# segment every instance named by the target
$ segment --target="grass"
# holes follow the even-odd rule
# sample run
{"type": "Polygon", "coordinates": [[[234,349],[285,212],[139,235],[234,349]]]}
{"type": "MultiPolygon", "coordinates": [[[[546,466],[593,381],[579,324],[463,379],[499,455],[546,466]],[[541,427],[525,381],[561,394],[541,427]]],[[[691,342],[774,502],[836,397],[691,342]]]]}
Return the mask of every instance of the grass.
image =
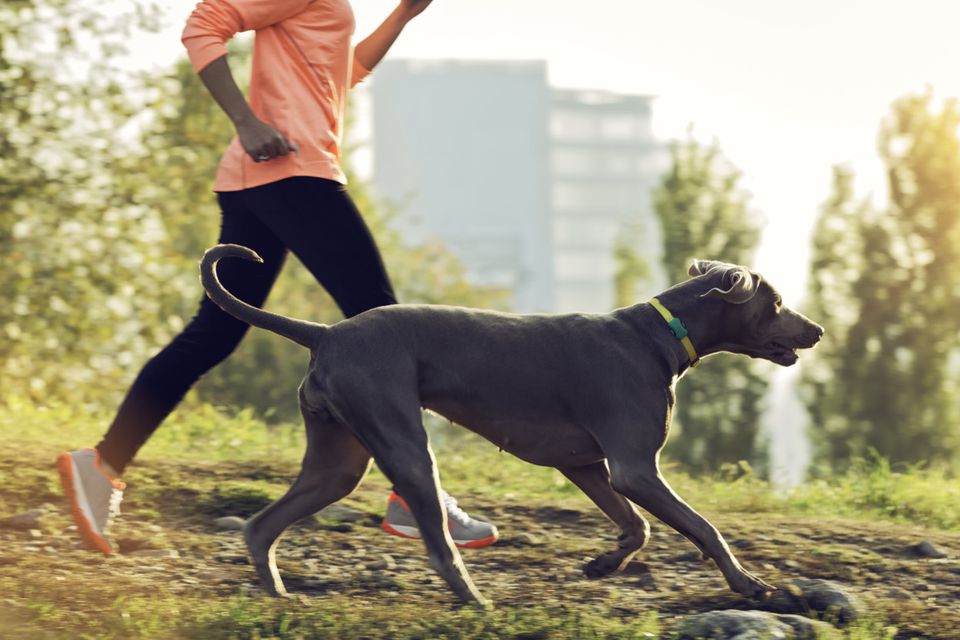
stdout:
{"type": "MultiPolygon", "coordinates": [[[[0,637],[169,638],[528,638],[668,638],[674,612],[667,608],[644,610],[641,616],[617,614],[614,600],[605,603],[602,591],[588,607],[586,601],[530,598],[526,605],[512,603],[489,612],[453,606],[447,601],[404,600],[404,585],[372,588],[386,592],[384,597],[353,598],[350,593],[324,592],[321,597],[297,596],[293,601],[268,599],[241,586],[170,593],[141,580],[103,594],[75,589],[76,576],[96,572],[98,559],[75,553],[50,566],[50,576],[37,569],[25,578],[0,563],[0,591],[17,597],[0,598],[0,637]]],[[[148,443],[126,477],[129,487],[123,509],[140,524],[175,520],[185,524],[175,544],[199,557],[217,552],[216,540],[202,530],[204,523],[220,515],[250,515],[283,493],[298,470],[303,448],[303,434],[300,425],[266,426],[249,412],[224,410],[209,406],[188,406],[176,412],[148,443]]],[[[787,493],[778,492],[743,466],[737,473],[695,478],[671,468],[664,472],[679,494],[712,519],[764,523],[775,518],[800,517],[816,531],[819,522],[840,518],[881,525],[916,524],[944,531],[960,531],[960,481],[943,471],[919,469],[893,470],[881,459],[860,462],[844,475],[814,481],[787,493]]],[[[60,491],[55,475],[45,463],[62,450],[97,443],[111,415],[79,412],[67,406],[38,407],[13,398],[0,408],[0,435],[7,444],[0,468],[7,480],[0,496],[0,517],[48,502],[59,506],[60,491]]],[[[588,500],[557,471],[523,463],[473,435],[429,420],[445,488],[454,494],[485,502],[593,510],[588,500]]],[[[882,575],[889,560],[860,546],[839,547],[825,540],[807,547],[810,565],[851,578],[866,570],[882,575]]],[[[858,640],[925,636],[899,635],[889,619],[903,620],[905,606],[886,615],[880,607],[874,616],[844,631],[844,639],[858,640]]],[[[374,515],[382,513],[386,481],[374,468],[364,489],[349,498],[351,504],[374,515]]],[[[557,554],[583,554],[584,544],[568,541],[569,549],[556,549],[557,554]]],[[[542,562],[527,552],[531,566],[549,565],[549,548],[542,562]]],[[[740,535],[751,536],[751,525],[744,524],[740,535]]]]}
{"type": "MultiPolygon", "coordinates": [[[[950,531],[960,531],[960,478],[946,470],[915,468],[894,471],[884,459],[874,457],[856,461],[849,471],[841,475],[811,481],[788,492],[779,491],[755,475],[742,462],[737,472],[695,478],[666,463],[664,473],[673,487],[691,503],[713,512],[768,512],[878,519],[924,525],[950,531]]],[[[139,454],[138,461],[196,460],[208,465],[250,459],[267,460],[292,474],[298,469],[304,446],[303,430],[299,424],[268,426],[247,410],[231,411],[204,404],[173,414],[139,454]]],[[[555,469],[533,466],[501,451],[473,434],[428,416],[427,421],[445,485],[454,493],[469,493],[496,498],[563,499],[586,500],[577,488],[555,469]]],[[[41,408],[13,398],[0,408],[0,434],[11,447],[46,445],[52,453],[98,442],[112,415],[79,413],[67,406],[41,408]]],[[[273,478],[280,485],[286,486],[288,478],[273,478]]]]}

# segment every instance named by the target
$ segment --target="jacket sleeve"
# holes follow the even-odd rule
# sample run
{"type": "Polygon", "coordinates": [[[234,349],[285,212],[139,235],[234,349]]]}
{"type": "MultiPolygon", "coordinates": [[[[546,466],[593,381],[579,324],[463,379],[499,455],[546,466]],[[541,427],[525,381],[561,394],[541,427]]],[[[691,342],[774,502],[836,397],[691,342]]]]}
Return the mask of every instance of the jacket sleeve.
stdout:
{"type": "Polygon", "coordinates": [[[227,54],[226,43],[238,32],[261,29],[282,21],[303,11],[314,0],[202,0],[196,6],[188,18],[181,37],[192,65],[198,73],[213,61],[227,54]]]}

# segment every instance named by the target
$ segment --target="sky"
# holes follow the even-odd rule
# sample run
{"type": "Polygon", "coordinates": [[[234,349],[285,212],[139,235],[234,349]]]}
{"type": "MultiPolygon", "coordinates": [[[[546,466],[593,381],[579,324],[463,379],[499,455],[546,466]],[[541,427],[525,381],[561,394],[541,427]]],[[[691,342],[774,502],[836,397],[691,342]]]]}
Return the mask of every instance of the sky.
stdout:
{"type": "MultiPolygon", "coordinates": [[[[875,146],[879,124],[897,97],[932,87],[937,97],[960,96],[960,36],[960,2],[949,0],[808,0],[802,4],[768,0],[589,0],[437,0],[407,28],[388,55],[395,58],[450,59],[547,60],[552,86],[563,88],[596,89],[655,96],[654,131],[663,140],[683,137],[690,126],[702,142],[717,141],[730,162],[743,172],[742,184],[767,222],[754,266],[781,290],[787,303],[798,303],[804,293],[810,231],[819,207],[829,194],[831,166],[842,163],[855,169],[859,191],[882,199],[885,188],[875,146]]],[[[159,34],[139,38],[131,62],[140,68],[161,67],[184,54],[178,35],[196,0],[161,0],[166,28],[159,34]]],[[[358,41],[375,28],[396,4],[396,0],[353,0],[358,41]]]]}

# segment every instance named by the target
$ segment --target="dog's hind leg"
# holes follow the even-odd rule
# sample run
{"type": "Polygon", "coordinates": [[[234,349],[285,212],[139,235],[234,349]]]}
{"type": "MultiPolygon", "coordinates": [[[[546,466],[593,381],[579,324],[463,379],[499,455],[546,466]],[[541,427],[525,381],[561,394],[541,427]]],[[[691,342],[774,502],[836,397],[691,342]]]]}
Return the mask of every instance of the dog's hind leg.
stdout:
{"type": "Polygon", "coordinates": [[[650,537],[650,528],[648,523],[640,514],[634,505],[612,488],[608,469],[605,460],[588,465],[571,468],[558,469],[589,497],[621,530],[618,540],[618,548],[604,553],[584,565],[584,572],[588,577],[595,578],[610,574],[620,570],[644,547],[650,537]]]}
{"type": "Polygon", "coordinates": [[[272,595],[282,595],[286,593],[276,565],[275,552],[280,534],[291,524],[350,494],[361,481],[369,467],[370,454],[346,426],[307,410],[302,410],[307,430],[307,446],[300,474],[285,495],[268,506],[249,520],[244,529],[244,537],[263,588],[272,595]]]}
{"type": "MultiPolygon", "coordinates": [[[[428,554],[429,563],[447,583],[461,600],[468,603],[486,604],[470,578],[450,535],[447,520],[447,514],[439,496],[440,487],[435,458],[429,446],[428,437],[422,422],[419,401],[416,395],[406,396],[398,392],[371,397],[358,391],[342,395],[337,405],[358,436],[373,456],[377,464],[407,504],[416,521],[428,554]]],[[[415,383],[411,383],[408,388],[415,389],[415,383]]]]}

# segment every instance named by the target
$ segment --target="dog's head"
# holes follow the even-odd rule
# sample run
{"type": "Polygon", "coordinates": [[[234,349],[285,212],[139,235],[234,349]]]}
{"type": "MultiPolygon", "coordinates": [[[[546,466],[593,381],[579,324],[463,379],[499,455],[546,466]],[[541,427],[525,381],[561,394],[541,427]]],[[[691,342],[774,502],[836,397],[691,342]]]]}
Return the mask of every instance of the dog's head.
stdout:
{"type": "Polygon", "coordinates": [[[699,294],[701,298],[718,300],[724,302],[716,328],[719,345],[723,350],[768,360],[783,366],[790,366],[798,360],[797,349],[812,348],[823,336],[823,328],[802,315],[784,306],[780,294],[758,274],[745,267],[716,261],[694,260],[689,269],[689,275],[702,279],[704,292],[699,294]]]}

